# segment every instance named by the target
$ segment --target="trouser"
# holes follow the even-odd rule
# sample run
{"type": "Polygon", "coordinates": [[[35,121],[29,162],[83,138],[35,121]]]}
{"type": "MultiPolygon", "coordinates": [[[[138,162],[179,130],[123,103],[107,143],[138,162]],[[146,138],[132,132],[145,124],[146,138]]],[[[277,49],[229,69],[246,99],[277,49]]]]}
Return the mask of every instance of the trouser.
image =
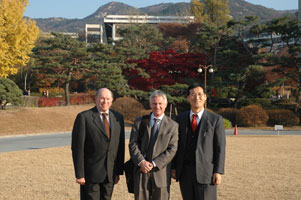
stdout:
{"type": "Polygon", "coordinates": [[[217,189],[216,185],[210,184],[200,184],[197,182],[195,165],[191,164],[184,164],[182,171],[181,176],[179,180],[180,184],[180,188],[183,200],[216,200],[217,198],[217,189]]]}
{"type": "Polygon", "coordinates": [[[92,183],[86,182],[86,184],[82,186],[80,186],[80,199],[83,200],[110,200],[112,196],[114,183],[113,182],[109,182],[107,178],[106,179],[103,183],[92,183]]]}
{"type": "Polygon", "coordinates": [[[140,179],[139,190],[135,190],[135,200],[168,200],[169,198],[170,190],[170,186],[164,187],[157,187],[154,181],[153,173],[151,172],[146,174],[141,173],[140,175],[140,179]]]}

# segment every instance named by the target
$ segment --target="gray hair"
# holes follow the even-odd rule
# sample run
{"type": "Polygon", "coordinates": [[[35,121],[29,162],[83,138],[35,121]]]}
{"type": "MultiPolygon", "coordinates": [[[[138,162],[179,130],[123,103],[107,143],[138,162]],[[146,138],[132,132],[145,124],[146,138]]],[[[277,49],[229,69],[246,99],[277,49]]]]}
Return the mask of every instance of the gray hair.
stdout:
{"type": "Polygon", "coordinates": [[[162,98],[166,101],[164,102],[167,102],[167,98],[165,93],[164,92],[160,90],[155,90],[157,91],[152,92],[151,97],[150,95],[149,101],[151,101],[153,97],[164,97],[162,98]]]}

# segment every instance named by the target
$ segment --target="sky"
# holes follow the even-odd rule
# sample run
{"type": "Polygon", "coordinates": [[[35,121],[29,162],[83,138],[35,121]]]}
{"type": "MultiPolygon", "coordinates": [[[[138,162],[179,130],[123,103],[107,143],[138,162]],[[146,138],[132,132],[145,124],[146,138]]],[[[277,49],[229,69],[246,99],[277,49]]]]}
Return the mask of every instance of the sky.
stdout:
{"type": "MultiPolygon", "coordinates": [[[[93,13],[101,6],[110,2],[115,1],[124,3],[137,8],[163,3],[167,3],[190,2],[190,0],[151,0],[153,1],[145,0],[28,0],[29,2],[24,15],[31,18],[38,18],[61,17],[71,19],[76,18],[81,19],[93,13]]],[[[244,0],[250,3],[264,6],[268,8],[273,8],[277,10],[285,10],[298,9],[298,0],[244,0]]]]}

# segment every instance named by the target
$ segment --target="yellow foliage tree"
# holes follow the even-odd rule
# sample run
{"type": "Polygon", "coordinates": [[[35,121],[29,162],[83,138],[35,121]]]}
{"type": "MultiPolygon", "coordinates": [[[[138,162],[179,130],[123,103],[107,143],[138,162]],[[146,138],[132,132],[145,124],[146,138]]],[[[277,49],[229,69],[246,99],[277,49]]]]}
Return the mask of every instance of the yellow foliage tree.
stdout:
{"type": "Polygon", "coordinates": [[[191,0],[191,10],[196,19],[200,21],[200,22],[204,22],[215,25],[217,27],[223,26],[224,25],[231,19],[228,4],[228,0],[191,0]]]}
{"type": "Polygon", "coordinates": [[[39,30],[34,21],[28,19],[24,19],[23,17],[25,9],[28,4],[28,0],[0,0],[0,64],[0,77],[6,77],[11,74],[16,74],[19,67],[26,65],[30,59],[29,55],[39,34],[39,30]]]}

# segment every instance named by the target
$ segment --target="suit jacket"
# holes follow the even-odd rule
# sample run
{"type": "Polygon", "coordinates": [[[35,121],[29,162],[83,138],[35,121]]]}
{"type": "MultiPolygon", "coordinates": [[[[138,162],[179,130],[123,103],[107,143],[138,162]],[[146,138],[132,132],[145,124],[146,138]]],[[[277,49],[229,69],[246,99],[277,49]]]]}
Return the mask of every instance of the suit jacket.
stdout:
{"type": "MultiPolygon", "coordinates": [[[[201,184],[210,184],[214,173],[224,174],[225,152],[225,145],[226,141],[225,136],[224,125],[223,120],[221,116],[211,112],[204,110],[204,112],[201,120],[199,126],[197,145],[195,154],[196,154],[195,160],[196,162],[196,174],[197,182],[201,184]]],[[[190,125],[190,119],[189,117],[190,111],[186,111],[178,115],[176,119],[179,125],[179,141],[177,153],[173,161],[173,168],[176,169],[177,181],[178,181],[181,175],[182,170],[184,162],[185,153],[188,129],[190,125]]]]}
{"type": "Polygon", "coordinates": [[[85,178],[87,182],[94,183],[101,183],[105,180],[106,176],[111,183],[113,180],[113,176],[123,174],[124,152],[124,145],[125,141],[124,134],[124,120],[122,115],[112,110],[109,110],[109,117],[111,133],[111,138],[109,139],[106,134],[104,125],[100,117],[100,114],[95,106],[94,108],[82,112],[78,114],[75,120],[72,135],[72,142],[71,146],[76,179],[77,178],[85,178]]]}
{"type": "MultiPolygon", "coordinates": [[[[165,187],[170,185],[171,181],[171,162],[176,153],[177,149],[178,139],[178,124],[167,116],[164,116],[162,120],[158,134],[157,139],[154,145],[152,157],[157,167],[153,169],[153,175],[155,183],[157,187],[165,187]]],[[[131,158],[135,164],[134,173],[134,178],[135,188],[140,186],[136,184],[140,182],[140,171],[138,165],[145,157],[150,139],[151,133],[151,127],[150,123],[149,123],[141,136],[141,144],[138,144],[139,131],[139,127],[141,123],[141,117],[136,119],[132,128],[129,145],[129,149],[131,158]]]]}

